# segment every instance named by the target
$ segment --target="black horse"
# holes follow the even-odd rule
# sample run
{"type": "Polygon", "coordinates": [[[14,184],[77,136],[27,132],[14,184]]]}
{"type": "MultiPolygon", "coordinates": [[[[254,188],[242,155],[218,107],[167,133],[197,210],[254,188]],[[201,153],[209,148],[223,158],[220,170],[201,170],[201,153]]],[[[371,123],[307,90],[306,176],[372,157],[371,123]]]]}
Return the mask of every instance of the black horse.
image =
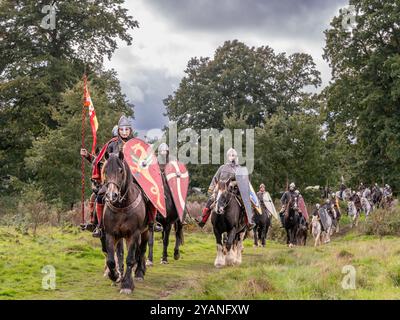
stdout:
{"type": "MultiPolygon", "coordinates": [[[[138,280],[143,280],[146,269],[145,260],[145,254],[149,235],[146,212],[149,208],[143,196],[143,192],[132,176],[129,167],[124,160],[123,152],[117,154],[106,154],[106,161],[104,165],[104,182],[107,189],[106,194],[106,203],[103,220],[106,242],[108,276],[115,283],[123,274],[118,275],[116,268],[115,253],[115,247],[119,244],[122,246],[123,239],[125,239],[127,248],[126,269],[121,281],[121,293],[130,294],[134,288],[132,276],[132,269],[136,263],[135,278],[138,280]]],[[[118,264],[123,273],[123,251],[118,253],[118,264]]]]}
{"type": "Polygon", "coordinates": [[[217,256],[214,263],[215,267],[221,267],[228,265],[240,264],[242,259],[243,240],[247,229],[244,216],[244,210],[239,199],[239,190],[235,181],[228,180],[227,182],[218,182],[218,193],[215,210],[213,210],[211,220],[213,227],[213,231],[216,238],[217,246],[217,256]],[[223,236],[226,232],[226,237],[223,242],[223,236]]]}
{"type": "Polygon", "coordinates": [[[287,245],[290,247],[297,244],[297,239],[296,239],[298,227],[299,227],[299,223],[298,202],[297,204],[298,198],[296,197],[291,197],[286,206],[285,212],[284,215],[284,225],[287,235],[287,245]]]}
{"type": "MultiPolygon", "coordinates": [[[[165,199],[167,215],[168,216],[164,217],[159,213],[157,213],[156,220],[162,225],[163,229],[162,233],[163,245],[163,252],[161,260],[161,264],[168,264],[168,252],[169,238],[172,227],[174,224],[176,241],[175,242],[174,255],[174,259],[177,260],[180,258],[180,254],[179,247],[183,244],[184,240],[183,233],[183,226],[178,215],[172,196],[171,191],[164,175],[162,175],[163,180],[163,184],[165,195],[165,199]]],[[[154,231],[155,230],[151,229],[149,239],[149,253],[147,263],[149,266],[153,265],[153,257],[154,235],[154,231]]]]}
{"type": "Polygon", "coordinates": [[[371,194],[373,206],[375,208],[380,208],[382,203],[383,195],[383,193],[379,187],[373,187],[372,190],[372,196],[371,194]]]}
{"type": "Polygon", "coordinates": [[[254,220],[255,226],[253,230],[254,236],[254,246],[256,247],[260,246],[259,241],[260,239],[262,247],[265,247],[268,230],[271,224],[271,216],[268,212],[268,211],[261,201],[260,200],[261,204],[262,213],[261,215],[257,213],[254,214],[254,220]]]}

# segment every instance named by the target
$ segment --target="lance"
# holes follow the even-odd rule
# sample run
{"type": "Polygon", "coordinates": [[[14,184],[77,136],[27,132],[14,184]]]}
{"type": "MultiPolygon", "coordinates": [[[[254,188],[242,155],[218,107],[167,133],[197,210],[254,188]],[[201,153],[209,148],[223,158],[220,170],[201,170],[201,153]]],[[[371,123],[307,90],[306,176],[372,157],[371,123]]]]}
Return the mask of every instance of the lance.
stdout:
{"type": "MultiPolygon", "coordinates": [[[[82,224],[84,224],[85,220],[84,201],[85,203],[85,161],[84,156],[81,156],[81,212],[82,224]]],[[[82,115],[81,136],[81,149],[85,149],[85,130],[86,110],[85,101],[85,97],[84,95],[84,100],[82,104],[82,115]]],[[[84,82],[84,88],[86,88],[86,67],[85,65],[85,70],[83,78],[84,82]]]]}

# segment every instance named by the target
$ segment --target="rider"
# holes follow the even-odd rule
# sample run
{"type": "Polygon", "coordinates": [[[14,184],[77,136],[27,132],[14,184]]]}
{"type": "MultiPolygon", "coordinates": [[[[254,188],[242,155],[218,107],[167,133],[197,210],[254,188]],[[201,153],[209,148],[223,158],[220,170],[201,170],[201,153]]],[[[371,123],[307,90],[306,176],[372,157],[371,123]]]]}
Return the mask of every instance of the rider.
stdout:
{"type": "MultiPolygon", "coordinates": [[[[100,179],[97,179],[93,174],[91,179],[92,185],[92,193],[89,200],[89,204],[90,222],[82,225],[81,224],[82,230],[86,230],[93,231],[96,229],[95,218],[95,205],[96,203],[97,210],[102,211],[101,205],[97,206],[96,200],[101,186],[100,179]]],[[[81,156],[82,156],[89,162],[90,162],[93,167],[95,166],[95,162],[97,159],[97,155],[90,154],[86,149],[82,148],[80,152],[81,156]]],[[[118,135],[118,124],[113,127],[112,134],[114,140],[118,135]]],[[[98,171],[99,173],[102,163],[98,162],[99,169],[98,171]]]]}
{"type": "Polygon", "coordinates": [[[282,229],[284,226],[284,213],[286,209],[286,206],[291,199],[296,196],[295,191],[296,187],[294,182],[291,182],[289,186],[289,190],[285,192],[282,196],[280,200],[282,205],[281,211],[279,213],[280,218],[282,225],[282,229]]]}
{"type": "MultiPolygon", "coordinates": [[[[198,225],[202,228],[206,223],[211,213],[211,205],[215,202],[216,198],[218,192],[217,187],[219,181],[227,181],[230,179],[236,179],[236,170],[240,167],[237,153],[235,149],[231,148],[227,152],[227,158],[228,160],[226,164],[220,166],[213,178],[209,186],[208,191],[209,198],[204,208],[203,208],[201,221],[198,222],[198,225]]],[[[254,227],[254,223],[247,220],[247,214],[246,217],[247,228],[251,229],[254,227]]]]}
{"type": "MultiPolygon", "coordinates": [[[[266,191],[265,186],[263,183],[259,186],[259,191],[257,192],[257,196],[259,200],[260,205],[262,210],[262,212],[268,212],[268,211],[265,205],[264,200],[264,195],[266,191]]],[[[254,221],[255,215],[253,215],[253,223],[254,221]]]]}

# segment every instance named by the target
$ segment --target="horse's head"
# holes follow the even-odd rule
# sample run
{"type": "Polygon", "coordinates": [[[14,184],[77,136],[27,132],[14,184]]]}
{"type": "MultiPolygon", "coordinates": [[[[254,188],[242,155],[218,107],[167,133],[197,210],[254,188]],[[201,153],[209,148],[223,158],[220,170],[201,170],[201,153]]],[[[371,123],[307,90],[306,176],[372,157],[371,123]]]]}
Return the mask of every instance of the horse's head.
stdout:
{"type": "Polygon", "coordinates": [[[238,189],[236,181],[231,181],[233,180],[229,179],[226,181],[220,181],[218,184],[218,189],[216,209],[217,214],[223,214],[226,206],[228,205],[232,196],[232,193],[236,193],[238,189]]]}
{"type": "Polygon", "coordinates": [[[126,183],[127,173],[124,161],[124,156],[122,152],[119,152],[119,154],[111,153],[112,154],[105,153],[106,161],[104,165],[103,172],[104,184],[107,188],[106,193],[106,199],[112,203],[121,202],[121,194],[126,183]]]}

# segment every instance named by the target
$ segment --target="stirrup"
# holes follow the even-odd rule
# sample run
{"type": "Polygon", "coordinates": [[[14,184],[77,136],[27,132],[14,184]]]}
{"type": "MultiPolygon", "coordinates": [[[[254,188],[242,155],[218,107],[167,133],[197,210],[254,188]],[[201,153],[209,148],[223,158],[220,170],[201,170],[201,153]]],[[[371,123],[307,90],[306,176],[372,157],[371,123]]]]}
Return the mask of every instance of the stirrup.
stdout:
{"type": "Polygon", "coordinates": [[[102,231],[100,227],[96,227],[92,234],[93,237],[97,238],[101,238],[102,236],[102,231]]]}

